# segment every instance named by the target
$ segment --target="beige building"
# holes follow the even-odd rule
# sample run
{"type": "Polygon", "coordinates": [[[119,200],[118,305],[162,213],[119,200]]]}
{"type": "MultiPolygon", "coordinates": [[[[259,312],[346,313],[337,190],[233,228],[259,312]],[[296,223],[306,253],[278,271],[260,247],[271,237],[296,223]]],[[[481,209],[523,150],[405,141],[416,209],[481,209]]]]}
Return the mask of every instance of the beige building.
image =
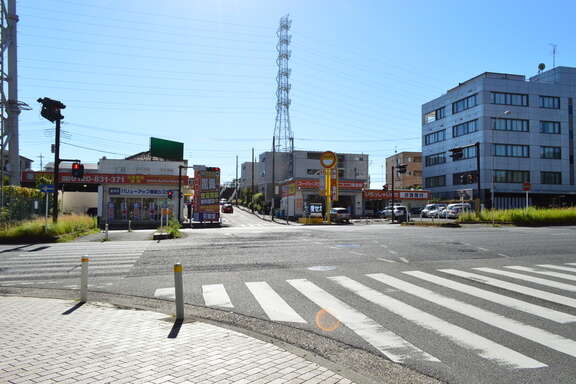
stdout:
{"type": "Polygon", "coordinates": [[[406,165],[407,167],[406,173],[402,174],[396,173],[394,177],[394,183],[395,189],[407,189],[421,187],[422,185],[422,152],[402,152],[386,158],[386,183],[390,189],[392,182],[392,166],[406,165]]]}

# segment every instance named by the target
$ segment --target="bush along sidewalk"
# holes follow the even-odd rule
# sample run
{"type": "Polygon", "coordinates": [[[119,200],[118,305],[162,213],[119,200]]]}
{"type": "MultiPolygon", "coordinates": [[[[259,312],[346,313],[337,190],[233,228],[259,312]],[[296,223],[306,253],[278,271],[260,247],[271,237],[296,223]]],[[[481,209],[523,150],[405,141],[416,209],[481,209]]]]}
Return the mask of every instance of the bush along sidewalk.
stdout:
{"type": "Polygon", "coordinates": [[[167,225],[158,228],[154,236],[155,240],[157,238],[159,234],[167,234],[168,239],[169,238],[178,238],[182,237],[182,233],[180,232],[181,226],[181,225],[178,221],[174,219],[170,219],[167,225]]]}
{"type": "Polygon", "coordinates": [[[0,243],[6,244],[29,243],[44,243],[68,241],[80,236],[83,236],[98,231],[95,218],[84,215],[64,215],[59,217],[59,221],[55,224],[49,221],[46,227],[44,218],[40,218],[21,222],[0,231],[0,243]]]}
{"type": "Polygon", "coordinates": [[[486,223],[511,224],[519,226],[541,226],[564,225],[576,225],[576,207],[568,208],[557,208],[545,209],[529,207],[528,209],[490,210],[481,211],[480,213],[470,212],[464,213],[459,217],[458,222],[463,223],[486,223]]]}

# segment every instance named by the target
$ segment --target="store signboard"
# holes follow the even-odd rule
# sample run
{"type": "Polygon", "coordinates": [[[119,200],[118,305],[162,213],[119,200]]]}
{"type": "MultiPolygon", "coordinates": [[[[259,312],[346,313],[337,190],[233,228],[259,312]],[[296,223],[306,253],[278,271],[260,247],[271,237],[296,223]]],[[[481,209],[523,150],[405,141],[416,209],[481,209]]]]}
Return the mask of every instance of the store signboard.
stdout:
{"type": "MultiPolygon", "coordinates": [[[[60,172],[59,178],[61,183],[90,184],[136,184],[159,185],[178,185],[178,176],[174,175],[154,175],[132,174],[111,174],[89,173],[85,173],[83,179],[72,177],[71,172],[60,172]]],[[[22,182],[34,182],[41,177],[45,177],[51,180],[53,173],[49,172],[44,172],[24,171],[22,177],[22,182]]],[[[182,176],[182,184],[188,184],[188,176],[182,176]]]]}
{"type": "MultiPolygon", "coordinates": [[[[394,192],[394,198],[402,200],[428,200],[432,197],[430,191],[425,191],[421,190],[417,191],[409,190],[399,190],[394,192]]],[[[376,190],[364,190],[364,198],[367,200],[383,200],[392,198],[392,191],[376,190]]]]}
{"type": "Polygon", "coordinates": [[[174,141],[151,137],[150,140],[150,152],[151,156],[155,156],[169,160],[178,161],[183,161],[183,153],[184,145],[182,142],[178,142],[174,141]]]}
{"type": "Polygon", "coordinates": [[[110,195],[125,196],[140,196],[155,197],[166,198],[168,190],[159,189],[141,188],[130,188],[118,187],[114,187],[108,189],[110,195]]]}
{"type": "Polygon", "coordinates": [[[219,203],[220,181],[220,169],[215,167],[194,166],[194,186],[193,219],[197,222],[217,222],[221,219],[219,215],[220,209],[219,203]]]}

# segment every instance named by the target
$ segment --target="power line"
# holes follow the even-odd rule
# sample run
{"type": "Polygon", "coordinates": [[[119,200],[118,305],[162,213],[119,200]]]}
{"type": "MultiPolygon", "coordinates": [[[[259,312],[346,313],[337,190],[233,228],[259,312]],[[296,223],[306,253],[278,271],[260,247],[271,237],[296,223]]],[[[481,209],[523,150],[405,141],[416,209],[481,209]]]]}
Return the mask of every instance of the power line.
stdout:
{"type": "Polygon", "coordinates": [[[128,154],[123,153],[119,153],[108,151],[92,148],[74,144],[67,142],[62,141],[61,143],[66,145],[82,149],[102,153],[118,155],[122,156],[126,156],[128,154]]]}

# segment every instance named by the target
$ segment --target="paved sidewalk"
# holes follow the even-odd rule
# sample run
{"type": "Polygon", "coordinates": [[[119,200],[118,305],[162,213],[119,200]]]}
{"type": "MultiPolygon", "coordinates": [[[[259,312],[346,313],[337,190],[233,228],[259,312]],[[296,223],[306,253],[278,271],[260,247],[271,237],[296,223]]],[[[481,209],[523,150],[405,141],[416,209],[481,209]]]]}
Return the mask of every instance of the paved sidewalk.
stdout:
{"type": "Polygon", "coordinates": [[[147,311],[118,309],[106,304],[86,304],[67,314],[62,314],[73,308],[76,302],[63,300],[0,296],[0,339],[2,343],[0,350],[0,382],[18,384],[63,383],[217,383],[221,384],[268,383],[272,384],[287,383],[336,383],[345,384],[353,382],[328,369],[277,346],[231,330],[200,322],[184,323],[175,338],[168,338],[174,323],[166,315],[147,311]]]}

